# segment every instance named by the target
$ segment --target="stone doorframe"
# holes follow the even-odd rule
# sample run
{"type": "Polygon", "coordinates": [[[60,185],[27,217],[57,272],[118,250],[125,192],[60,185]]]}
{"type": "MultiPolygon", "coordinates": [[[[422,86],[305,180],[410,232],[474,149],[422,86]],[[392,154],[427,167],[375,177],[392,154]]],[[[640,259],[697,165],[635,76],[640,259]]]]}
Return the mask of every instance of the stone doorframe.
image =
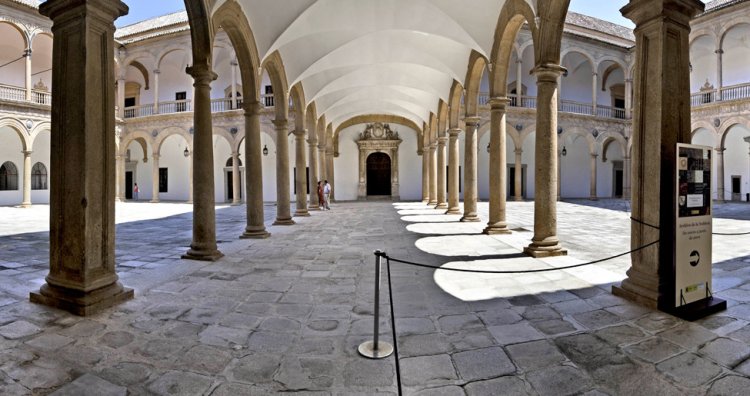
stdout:
{"type": "Polygon", "coordinates": [[[367,200],[367,167],[366,162],[369,155],[373,153],[380,152],[387,154],[391,160],[391,199],[395,201],[400,200],[399,191],[399,177],[398,154],[398,148],[402,141],[398,139],[391,140],[361,140],[357,141],[359,148],[359,173],[358,200],[367,200]]]}

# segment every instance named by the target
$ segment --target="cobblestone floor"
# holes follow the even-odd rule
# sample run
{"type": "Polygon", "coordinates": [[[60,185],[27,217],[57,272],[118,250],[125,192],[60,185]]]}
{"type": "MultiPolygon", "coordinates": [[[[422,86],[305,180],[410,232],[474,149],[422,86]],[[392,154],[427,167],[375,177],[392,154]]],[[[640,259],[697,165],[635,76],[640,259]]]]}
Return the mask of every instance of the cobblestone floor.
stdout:
{"type": "MultiPolygon", "coordinates": [[[[627,202],[602,200],[559,203],[559,234],[570,256],[539,261],[517,255],[533,234],[533,202],[508,203],[508,213],[513,235],[479,236],[483,223],[465,224],[418,203],[339,203],[328,212],[315,212],[292,227],[268,227],[274,236],[265,240],[237,240],[245,222],[244,206],[217,209],[218,240],[226,257],[214,264],[179,260],[190,241],[191,215],[177,204],[118,204],[117,249],[118,271],[124,284],[135,288],[137,299],[87,319],[28,303],[28,292],[38,288],[46,274],[48,247],[44,206],[29,210],[0,207],[0,387],[0,394],[115,395],[249,395],[285,392],[314,395],[396,394],[394,358],[374,361],[358,357],[355,346],[372,337],[373,250],[380,247],[395,257],[431,264],[489,269],[543,268],[581,262],[629,250],[627,202]]],[[[714,395],[746,394],[750,379],[750,237],[714,237],[714,292],[729,301],[728,311],[691,324],[629,303],[608,293],[611,285],[620,281],[628,267],[627,257],[581,269],[525,275],[472,275],[393,265],[393,290],[403,384],[406,394],[443,395],[563,395],[567,394],[714,395]]],[[[714,231],[731,232],[750,230],[750,205],[717,205],[714,231]]],[[[390,322],[382,318],[382,337],[390,339],[390,322]]],[[[276,208],[268,205],[265,216],[270,225],[276,208]]],[[[480,203],[480,214],[486,219],[487,203],[480,203]]],[[[385,293],[381,312],[389,312],[385,293]]]]}

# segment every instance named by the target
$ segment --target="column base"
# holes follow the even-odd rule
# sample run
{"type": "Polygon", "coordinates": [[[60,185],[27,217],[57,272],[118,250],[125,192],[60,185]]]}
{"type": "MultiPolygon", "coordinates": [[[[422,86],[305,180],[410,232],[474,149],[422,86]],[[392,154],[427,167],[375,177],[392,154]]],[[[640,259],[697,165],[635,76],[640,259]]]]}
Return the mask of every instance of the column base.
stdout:
{"type": "Polygon", "coordinates": [[[514,197],[514,201],[519,202],[520,202],[524,201],[523,197],[514,197]]]}
{"type": "Polygon", "coordinates": [[[321,210],[319,206],[312,205],[308,207],[308,211],[319,211],[321,210]]]}
{"type": "Polygon", "coordinates": [[[448,209],[448,207],[447,203],[440,203],[435,206],[435,209],[448,209]]]}
{"type": "Polygon", "coordinates": [[[421,202],[425,204],[429,204],[429,199],[422,199],[422,200],[421,202]]]}
{"type": "Polygon", "coordinates": [[[303,209],[299,210],[296,210],[293,216],[296,217],[310,217],[310,212],[309,214],[308,209],[303,209]]]}
{"type": "Polygon", "coordinates": [[[47,284],[42,285],[39,291],[30,293],[30,302],[40,304],[64,310],[79,316],[88,316],[119,304],[126,301],[134,298],[134,292],[132,288],[125,287],[119,282],[88,292],[64,288],[47,284]]]}
{"type": "Polygon", "coordinates": [[[266,239],[270,237],[271,233],[267,232],[264,226],[261,226],[254,229],[250,227],[247,227],[243,234],[238,238],[243,239],[266,239]]]}
{"type": "Polygon", "coordinates": [[[594,201],[598,201],[598,197],[589,197],[589,200],[594,201]]]}
{"type": "Polygon", "coordinates": [[[31,208],[32,206],[32,204],[30,203],[23,203],[15,207],[20,208],[31,208]]]}
{"type": "Polygon", "coordinates": [[[439,203],[436,200],[434,201],[430,201],[426,204],[430,206],[435,206],[439,203]]]}
{"type": "Polygon", "coordinates": [[[562,256],[566,256],[568,252],[559,245],[551,247],[545,246],[535,246],[533,243],[525,248],[524,249],[524,253],[532,257],[537,258],[541,258],[562,256]]]}
{"type": "Polygon", "coordinates": [[[203,261],[216,261],[225,255],[217,249],[198,249],[192,246],[186,253],[181,256],[181,259],[203,261]]]}
{"type": "Polygon", "coordinates": [[[656,310],[658,307],[658,300],[651,297],[645,296],[623,288],[623,284],[619,286],[612,286],[612,294],[616,296],[620,297],[645,307],[656,310]]]}
{"type": "Polygon", "coordinates": [[[296,224],[292,218],[276,218],[276,219],[273,224],[274,225],[280,225],[287,226],[296,224]]]}
{"type": "Polygon", "coordinates": [[[488,226],[483,230],[483,234],[490,235],[510,234],[512,233],[510,229],[508,229],[507,224],[488,224],[488,226]]]}
{"type": "Polygon", "coordinates": [[[153,203],[158,203],[161,201],[157,200],[153,200],[153,199],[148,202],[153,203]]]}
{"type": "Polygon", "coordinates": [[[472,215],[467,215],[463,216],[460,220],[462,222],[481,222],[481,218],[474,214],[470,214],[472,215]]]}
{"type": "Polygon", "coordinates": [[[231,206],[241,206],[242,204],[242,202],[233,202],[232,201],[231,206]]]}
{"type": "Polygon", "coordinates": [[[448,210],[444,213],[447,215],[457,215],[461,214],[460,208],[456,207],[457,208],[448,208],[448,210]]]}

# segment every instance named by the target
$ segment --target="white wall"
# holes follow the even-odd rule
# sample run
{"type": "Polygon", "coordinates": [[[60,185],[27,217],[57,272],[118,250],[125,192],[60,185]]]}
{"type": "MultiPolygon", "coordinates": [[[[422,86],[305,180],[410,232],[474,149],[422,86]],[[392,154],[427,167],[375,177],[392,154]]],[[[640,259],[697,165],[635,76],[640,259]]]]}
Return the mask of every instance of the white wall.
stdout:
{"type": "Polygon", "coordinates": [[[32,154],[32,168],[37,162],[41,162],[46,167],[47,173],[47,190],[31,190],[31,200],[32,204],[39,203],[47,204],[49,202],[51,182],[50,171],[50,141],[51,135],[49,131],[44,131],[38,134],[33,143],[32,154]]]}
{"type": "Polygon", "coordinates": [[[186,201],[189,196],[189,168],[192,157],[184,157],[184,151],[187,144],[182,136],[174,135],[169,137],[163,142],[161,147],[159,164],[160,168],[167,168],[168,178],[168,193],[160,193],[160,200],[165,201],[186,201]]]}
{"type": "Polygon", "coordinates": [[[273,131],[266,131],[264,126],[262,126],[261,137],[261,150],[264,145],[268,148],[268,156],[262,156],[263,184],[263,200],[266,202],[275,202],[277,198],[276,189],[276,146],[275,141],[272,137],[273,131]]]}
{"type": "Polygon", "coordinates": [[[526,199],[533,199],[535,196],[535,143],[536,137],[535,132],[531,132],[525,139],[523,143],[522,163],[527,165],[526,184],[527,182],[526,191],[526,199]]]}
{"type": "Polygon", "coordinates": [[[18,174],[17,183],[18,189],[9,191],[0,191],[0,205],[19,205],[23,199],[23,186],[24,158],[22,152],[23,148],[20,137],[14,130],[8,127],[0,127],[0,166],[4,163],[8,161],[12,162],[15,166],[18,174]]]}
{"type": "MultiPolygon", "coordinates": [[[[214,161],[214,179],[215,201],[217,203],[223,203],[227,202],[227,190],[226,192],[227,179],[225,170],[227,161],[231,156],[231,146],[223,136],[213,135],[214,161]]],[[[232,185],[232,180],[228,180],[229,184],[232,185]]]]}
{"type": "Polygon", "coordinates": [[[732,198],[732,175],[741,176],[741,188],[742,200],[745,201],[745,194],[750,192],[748,180],[750,175],[750,146],[742,139],[750,135],[750,128],[740,125],[736,125],[729,130],[725,139],[724,147],[726,148],[724,153],[725,197],[728,200],[732,198]]]}
{"type": "Polygon", "coordinates": [[[750,59],[750,25],[746,24],[741,24],[732,28],[726,33],[723,44],[724,53],[722,57],[723,69],[723,86],[729,86],[739,84],[747,83],[749,79],[748,72],[748,59],[750,59]]]}
{"type": "Polygon", "coordinates": [[[561,158],[561,170],[562,174],[561,195],[564,198],[588,198],[590,195],[590,152],[587,140],[578,135],[573,135],[559,141],[559,149],[566,148],[567,154],[561,158]]]}
{"type": "Polygon", "coordinates": [[[0,73],[0,84],[5,84],[20,87],[25,87],[25,59],[16,60],[23,55],[25,49],[23,38],[19,31],[7,23],[0,23],[0,36],[3,40],[0,40],[0,65],[5,65],[0,73]],[[6,64],[15,60],[15,63],[6,64]]]}
{"type": "Polygon", "coordinates": [[[160,102],[169,101],[174,101],[176,92],[186,92],[188,99],[192,99],[193,95],[192,78],[185,71],[186,66],[192,63],[190,54],[183,50],[177,50],[169,53],[162,59],[159,68],[160,72],[159,95],[160,102]]]}
{"type": "MultiPolygon", "coordinates": [[[[608,198],[613,197],[614,193],[613,189],[614,171],[614,162],[617,161],[621,162],[623,161],[622,148],[619,142],[613,141],[607,146],[606,157],[606,162],[603,162],[603,156],[601,152],[597,158],[597,197],[602,198],[608,198]]],[[[623,189],[624,187],[624,168],[625,164],[623,163],[623,189]]]]}

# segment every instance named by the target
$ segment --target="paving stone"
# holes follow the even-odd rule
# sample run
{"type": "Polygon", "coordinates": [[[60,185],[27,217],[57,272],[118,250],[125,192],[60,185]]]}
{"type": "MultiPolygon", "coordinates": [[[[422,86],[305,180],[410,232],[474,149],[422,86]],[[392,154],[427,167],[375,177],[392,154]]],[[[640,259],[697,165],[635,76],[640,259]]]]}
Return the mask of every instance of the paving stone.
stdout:
{"type": "Polygon", "coordinates": [[[231,359],[230,353],[224,350],[204,345],[198,345],[189,349],[178,361],[178,365],[189,371],[215,375],[223,371],[231,359]]]}
{"type": "Polygon", "coordinates": [[[541,339],[545,338],[544,335],[532,327],[527,323],[520,323],[508,325],[487,327],[490,332],[501,345],[506,345],[541,339]]]}
{"type": "Polygon", "coordinates": [[[394,366],[387,359],[379,360],[357,359],[348,361],[343,371],[344,385],[349,386],[381,387],[394,385],[395,381],[395,375],[394,366]]]}
{"type": "Polygon", "coordinates": [[[522,314],[523,318],[530,321],[542,321],[560,319],[560,314],[546,305],[541,306],[531,306],[526,308],[522,314]]]}
{"type": "Polygon", "coordinates": [[[425,334],[430,333],[434,333],[436,330],[435,326],[431,320],[427,318],[396,318],[397,329],[398,335],[425,334]]]}
{"type": "Polygon", "coordinates": [[[53,351],[61,348],[75,341],[74,339],[67,337],[52,333],[46,333],[48,334],[43,334],[24,343],[28,345],[40,350],[49,351],[53,351]]]}
{"type": "Polygon", "coordinates": [[[484,323],[488,326],[494,326],[512,324],[520,322],[523,318],[515,311],[511,309],[504,309],[500,310],[493,310],[479,313],[479,315],[484,323]]]}
{"type": "Polygon", "coordinates": [[[692,349],[697,348],[714,339],[717,338],[717,335],[701,326],[688,323],[684,323],[674,328],[660,333],[658,335],[675,344],[679,345],[687,349],[692,349]]]}
{"type": "Polygon", "coordinates": [[[100,338],[100,342],[105,345],[111,348],[119,348],[129,344],[135,339],[134,335],[128,332],[122,331],[115,331],[106,333],[100,338]]]}
{"type": "Polygon", "coordinates": [[[709,389],[707,396],[740,396],[747,395],[748,389],[750,389],[750,378],[731,375],[715,381],[709,389]]]}
{"type": "Polygon", "coordinates": [[[538,297],[531,295],[524,295],[522,296],[512,297],[507,300],[514,306],[528,306],[539,305],[545,302],[538,297]]]}
{"type": "Polygon", "coordinates": [[[540,340],[526,343],[511,345],[507,347],[508,352],[513,362],[525,371],[531,371],[542,368],[560,364],[567,359],[557,349],[553,344],[546,340],[540,340]]]}
{"type": "Polygon", "coordinates": [[[472,314],[466,314],[464,315],[451,315],[438,318],[438,322],[442,331],[443,332],[449,334],[462,332],[469,329],[484,327],[483,322],[476,316],[472,314]]]}
{"type": "Polygon", "coordinates": [[[50,395],[53,396],[84,396],[88,395],[95,396],[126,396],[127,392],[127,388],[116,385],[94,375],[87,373],[78,378],[72,382],[64,386],[50,395]]]}
{"type": "Polygon", "coordinates": [[[528,373],[527,378],[533,388],[542,396],[548,395],[553,396],[573,395],[589,389],[592,385],[592,381],[581,370],[568,366],[556,366],[528,373]]]}
{"type": "Polygon", "coordinates": [[[193,373],[174,371],[169,371],[150,384],[147,389],[153,393],[160,396],[182,395],[195,394],[204,394],[210,387],[213,381],[210,377],[193,373]]]}
{"type": "Polygon", "coordinates": [[[731,368],[735,366],[750,357],[750,348],[747,344],[726,338],[718,338],[708,343],[698,350],[698,354],[702,356],[710,359],[726,367],[731,368]]]}
{"type": "Polygon", "coordinates": [[[517,377],[508,376],[490,380],[473,382],[465,386],[464,388],[468,396],[493,396],[497,395],[510,396],[525,396],[533,394],[529,386],[522,380],[517,377]]]}
{"type": "Polygon", "coordinates": [[[251,396],[258,395],[269,394],[273,393],[273,391],[265,389],[251,385],[236,383],[221,383],[211,394],[211,396],[251,396]]]}
{"type": "Polygon", "coordinates": [[[750,344],[750,325],[749,325],[744,326],[744,327],[729,334],[728,333],[728,337],[738,340],[747,344],[750,344]]]}
{"type": "Polygon", "coordinates": [[[737,319],[725,316],[719,316],[713,315],[702,319],[695,322],[710,330],[715,330],[725,326],[732,323],[737,322],[737,319]]]}
{"type": "Polygon", "coordinates": [[[398,338],[399,344],[399,353],[403,356],[433,355],[450,352],[452,347],[451,346],[446,335],[438,333],[434,333],[432,334],[423,334],[403,336],[398,338]]]}
{"type": "Polygon", "coordinates": [[[402,377],[403,384],[408,386],[417,385],[428,385],[436,381],[455,380],[457,377],[453,364],[449,355],[443,354],[444,355],[422,356],[401,359],[402,377]]]}
{"type": "Polygon", "coordinates": [[[488,379],[504,375],[511,374],[517,370],[502,348],[498,347],[492,347],[456,353],[452,357],[455,365],[461,378],[468,381],[488,379]]]}
{"type": "Polygon", "coordinates": [[[85,345],[68,344],[69,345],[59,350],[56,354],[69,362],[73,362],[78,365],[89,366],[94,366],[103,359],[104,355],[102,352],[102,348],[95,348],[85,345]]]}
{"type": "Polygon", "coordinates": [[[100,376],[109,381],[116,384],[127,387],[133,384],[137,384],[145,382],[150,375],[152,370],[150,366],[142,363],[132,362],[122,362],[101,371],[100,376]]]}
{"type": "Polygon", "coordinates": [[[280,355],[250,355],[239,359],[231,370],[232,376],[235,381],[253,384],[270,383],[273,381],[273,377],[280,366],[280,355]]]}
{"type": "Polygon", "coordinates": [[[593,311],[599,308],[589,303],[584,300],[573,300],[569,301],[565,301],[552,304],[552,306],[555,310],[564,315],[569,314],[573,314],[586,312],[593,311]]]}
{"type": "Polygon", "coordinates": [[[607,327],[594,332],[597,336],[614,345],[620,345],[631,344],[642,340],[648,337],[644,332],[637,328],[629,325],[617,325],[615,326],[607,327]]]}
{"type": "Polygon", "coordinates": [[[464,396],[465,393],[462,387],[456,386],[446,386],[442,387],[429,388],[412,394],[416,396],[464,396]]]}
{"type": "Polygon", "coordinates": [[[59,367],[43,367],[51,364],[42,363],[43,366],[38,365],[39,361],[37,361],[33,364],[25,365],[21,366],[17,366],[7,372],[8,376],[28,389],[47,389],[60,386],[69,381],[70,377],[66,370],[59,367]]]}
{"type": "Polygon", "coordinates": [[[572,332],[576,330],[576,327],[568,321],[560,319],[555,320],[535,321],[531,322],[531,325],[543,333],[547,335],[555,335],[572,332]]]}
{"type": "Polygon", "coordinates": [[[681,321],[670,315],[659,312],[653,312],[635,321],[635,324],[642,328],[652,332],[660,332],[669,329],[678,325],[681,321]]]}
{"type": "Polygon", "coordinates": [[[572,316],[577,322],[586,327],[593,330],[612,325],[621,321],[619,317],[605,310],[595,310],[576,314],[572,316]]]}
{"type": "Polygon", "coordinates": [[[281,333],[259,332],[255,332],[250,335],[247,347],[252,351],[275,353],[282,353],[289,349],[294,343],[296,336],[291,334],[281,333]]]}
{"type": "Polygon", "coordinates": [[[453,347],[453,349],[458,351],[482,348],[496,345],[495,339],[489,331],[483,327],[481,328],[470,329],[463,332],[449,335],[448,340],[453,347]]]}
{"type": "Polygon", "coordinates": [[[246,345],[248,344],[248,338],[251,332],[248,330],[226,327],[218,325],[209,326],[199,334],[199,341],[204,344],[208,345],[219,346],[246,345]]]}
{"type": "Polygon", "coordinates": [[[678,346],[667,341],[660,337],[654,337],[637,344],[629,346],[624,348],[624,351],[634,356],[651,363],[657,363],[683,352],[684,350],[678,346]]]}
{"type": "Polygon", "coordinates": [[[692,387],[696,387],[704,384],[714,378],[722,372],[721,367],[711,362],[692,353],[684,353],[657,364],[656,368],[673,380],[685,386],[692,387]]]}
{"type": "Polygon", "coordinates": [[[621,305],[606,308],[604,309],[626,320],[631,320],[642,317],[652,312],[650,309],[646,308],[630,303],[621,305]]]}
{"type": "Polygon", "coordinates": [[[335,378],[335,369],[336,365],[334,361],[326,358],[308,357],[301,357],[287,356],[282,360],[281,367],[274,376],[274,380],[282,384],[286,389],[294,391],[299,390],[323,390],[329,388],[333,385],[335,378]]]}
{"type": "Polygon", "coordinates": [[[22,338],[30,336],[38,333],[42,331],[42,329],[31,323],[21,320],[19,320],[0,327],[0,335],[7,339],[13,340],[22,338]]]}

